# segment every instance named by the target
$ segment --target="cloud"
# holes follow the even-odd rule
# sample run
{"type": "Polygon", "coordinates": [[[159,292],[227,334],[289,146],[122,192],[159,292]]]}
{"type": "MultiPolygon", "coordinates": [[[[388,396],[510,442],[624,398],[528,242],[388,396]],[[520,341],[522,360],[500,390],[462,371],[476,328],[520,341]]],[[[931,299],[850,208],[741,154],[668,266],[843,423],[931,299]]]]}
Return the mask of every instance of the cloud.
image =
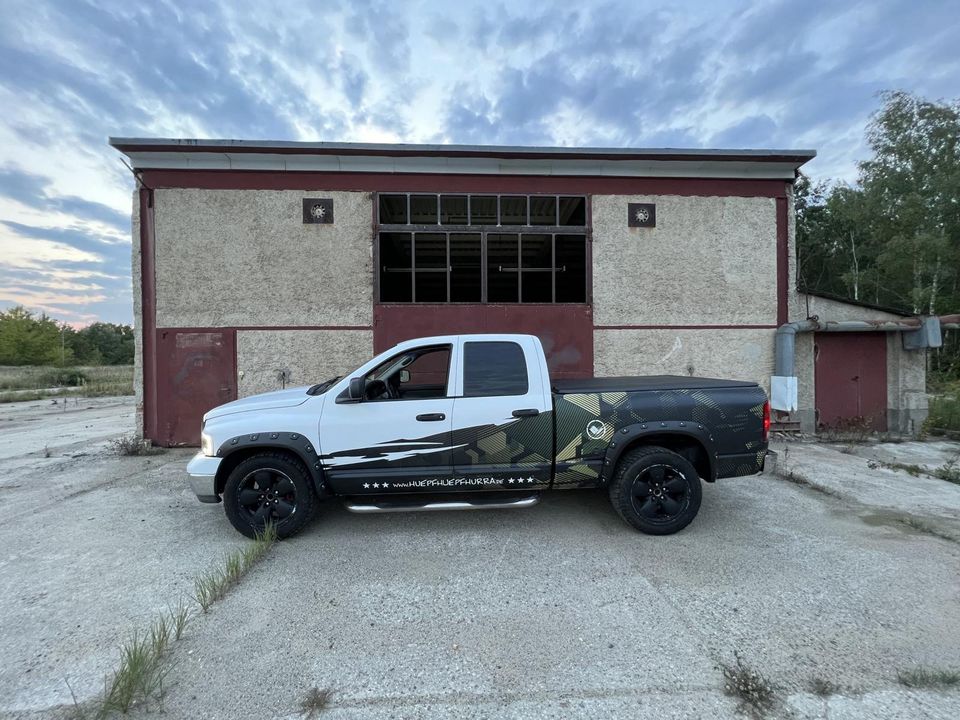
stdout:
{"type": "Polygon", "coordinates": [[[855,180],[856,161],[867,156],[862,133],[881,89],[902,89],[935,98],[958,96],[960,19],[950,1],[739,0],[706,5],[698,1],[611,0],[593,3],[470,0],[448,3],[341,0],[293,5],[263,0],[164,0],[147,4],[113,0],[6,0],[0,31],[0,106],[10,109],[0,120],[0,307],[21,301],[39,308],[59,308],[65,317],[131,320],[129,218],[133,180],[105,139],[108,135],[333,140],[674,147],[815,147],[821,154],[807,169],[816,176],[855,180]]]}

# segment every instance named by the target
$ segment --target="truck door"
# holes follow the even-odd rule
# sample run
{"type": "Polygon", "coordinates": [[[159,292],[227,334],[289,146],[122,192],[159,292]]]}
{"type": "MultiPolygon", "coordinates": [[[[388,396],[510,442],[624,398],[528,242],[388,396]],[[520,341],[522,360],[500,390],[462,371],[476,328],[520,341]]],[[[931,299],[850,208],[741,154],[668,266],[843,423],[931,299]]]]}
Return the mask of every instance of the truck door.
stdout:
{"type": "Polygon", "coordinates": [[[422,492],[426,489],[454,489],[442,486],[452,474],[451,437],[453,400],[451,396],[451,345],[437,345],[404,350],[382,362],[365,376],[366,392],[362,402],[352,402],[341,397],[330,401],[323,414],[320,435],[321,458],[327,478],[336,491],[343,494],[381,494],[397,492],[422,492]]]}
{"type": "Polygon", "coordinates": [[[543,352],[536,338],[507,336],[505,340],[481,340],[459,339],[460,360],[453,410],[453,454],[454,476],[464,490],[504,490],[548,487],[551,479],[553,448],[552,400],[543,352]]]}

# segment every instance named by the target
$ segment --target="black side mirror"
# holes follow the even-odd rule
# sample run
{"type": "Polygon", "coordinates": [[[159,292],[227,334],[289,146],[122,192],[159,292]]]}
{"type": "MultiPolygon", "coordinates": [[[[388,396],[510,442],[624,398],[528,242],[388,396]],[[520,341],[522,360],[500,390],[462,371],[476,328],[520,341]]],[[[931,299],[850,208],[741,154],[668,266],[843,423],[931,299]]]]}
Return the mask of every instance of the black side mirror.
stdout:
{"type": "Polygon", "coordinates": [[[362,401],[364,396],[365,384],[365,380],[361,376],[356,378],[352,378],[349,382],[348,395],[351,400],[358,401],[362,401]]]}

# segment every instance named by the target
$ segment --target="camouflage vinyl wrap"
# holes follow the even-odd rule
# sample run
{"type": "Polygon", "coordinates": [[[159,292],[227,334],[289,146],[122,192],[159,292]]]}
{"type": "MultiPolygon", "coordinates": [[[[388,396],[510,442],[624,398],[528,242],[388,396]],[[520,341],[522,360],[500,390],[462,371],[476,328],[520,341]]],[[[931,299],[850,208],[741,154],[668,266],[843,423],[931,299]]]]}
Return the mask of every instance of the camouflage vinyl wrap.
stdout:
{"type": "Polygon", "coordinates": [[[691,423],[690,429],[707,436],[714,452],[717,478],[753,474],[761,469],[767,446],[761,440],[765,394],[758,386],[694,389],[566,394],[554,396],[556,423],[556,472],[553,487],[570,488],[597,486],[603,482],[601,475],[607,450],[616,433],[626,428],[648,425],[650,434],[656,433],[660,423],[691,423]]]}

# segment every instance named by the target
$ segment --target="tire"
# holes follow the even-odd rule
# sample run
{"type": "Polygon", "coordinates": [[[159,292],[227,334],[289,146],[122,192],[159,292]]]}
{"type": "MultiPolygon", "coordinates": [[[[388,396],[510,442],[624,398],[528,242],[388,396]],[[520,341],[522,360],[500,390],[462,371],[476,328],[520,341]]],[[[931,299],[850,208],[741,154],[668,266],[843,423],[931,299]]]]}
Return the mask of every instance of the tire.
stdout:
{"type": "Polygon", "coordinates": [[[609,490],[611,503],[622,519],[639,531],[653,535],[665,535],[675,533],[687,526],[696,516],[700,507],[702,496],[701,482],[696,470],[690,462],[676,453],[661,447],[645,446],[630,451],[620,459],[609,490]]]}
{"type": "Polygon", "coordinates": [[[235,467],[226,480],[223,496],[225,514],[233,527],[246,536],[253,538],[264,530],[269,521],[274,525],[278,538],[287,538],[302,530],[310,521],[315,512],[318,501],[313,486],[313,480],[300,460],[287,453],[270,451],[264,451],[251,456],[242,461],[235,467]]]}

